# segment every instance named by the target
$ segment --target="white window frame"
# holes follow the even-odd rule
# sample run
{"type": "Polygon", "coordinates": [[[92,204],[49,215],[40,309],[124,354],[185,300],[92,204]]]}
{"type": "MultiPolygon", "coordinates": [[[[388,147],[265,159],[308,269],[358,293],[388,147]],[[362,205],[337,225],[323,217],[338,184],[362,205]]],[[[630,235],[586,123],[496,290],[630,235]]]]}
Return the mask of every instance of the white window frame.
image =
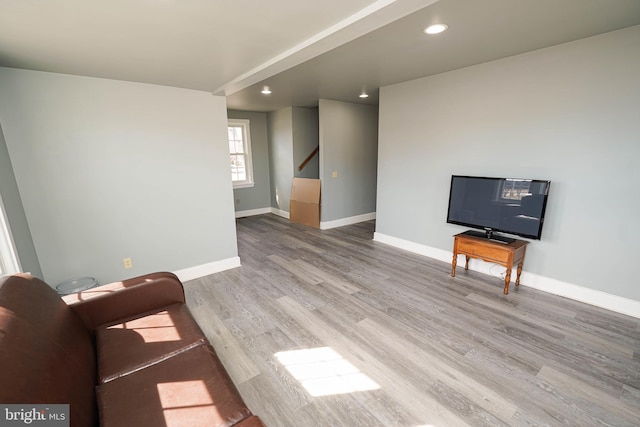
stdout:
{"type": "Polygon", "coordinates": [[[8,226],[8,221],[5,212],[4,206],[2,202],[2,198],[0,196],[0,276],[17,273],[21,271],[21,267],[18,259],[10,230],[8,226]]]}
{"type": "MultiPolygon", "coordinates": [[[[232,179],[234,189],[254,187],[254,177],[252,163],[250,128],[250,121],[247,119],[228,119],[228,127],[240,127],[242,130],[244,150],[245,161],[246,173],[246,179],[241,181],[232,179]]],[[[230,152],[230,156],[237,154],[230,152]]]]}

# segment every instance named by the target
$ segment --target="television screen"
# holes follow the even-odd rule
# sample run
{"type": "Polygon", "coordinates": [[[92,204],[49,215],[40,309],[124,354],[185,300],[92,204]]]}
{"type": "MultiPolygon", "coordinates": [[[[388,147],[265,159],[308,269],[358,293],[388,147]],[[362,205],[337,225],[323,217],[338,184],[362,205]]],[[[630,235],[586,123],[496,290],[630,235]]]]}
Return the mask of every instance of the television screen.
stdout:
{"type": "Polygon", "coordinates": [[[533,239],[540,239],[544,220],[550,181],[525,179],[477,177],[453,175],[451,181],[450,195],[447,219],[448,223],[486,230],[486,237],[492,238],[492,232],[501,232],[533,239]]]}

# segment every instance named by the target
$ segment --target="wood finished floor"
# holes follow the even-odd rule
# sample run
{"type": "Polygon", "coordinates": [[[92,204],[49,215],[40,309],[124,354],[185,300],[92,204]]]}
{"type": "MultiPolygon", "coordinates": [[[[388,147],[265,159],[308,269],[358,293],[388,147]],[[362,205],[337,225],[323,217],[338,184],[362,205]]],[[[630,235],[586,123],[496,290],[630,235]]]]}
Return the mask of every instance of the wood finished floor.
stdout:
{"type": "MultiPolygon", "coordinates": [[[[459,269],[455,279],[450,277],[450,265],[372,241],[374,221],[323,231],[296,225],[274,215],[263,215],[237,220],[238,244],[242,267],[185,283],[188,305],[220,357],[249,407],[270,426],[503,426],[640,426],[640,320],[524,287],[514,288],[504,297],[501,279],[459,269]],[[313,397],[275,356],[280,352],[329,347],[380,388],[313,397]]],[[[320,368],[314,368],[312,376],[328,375],[320,368]]]]}

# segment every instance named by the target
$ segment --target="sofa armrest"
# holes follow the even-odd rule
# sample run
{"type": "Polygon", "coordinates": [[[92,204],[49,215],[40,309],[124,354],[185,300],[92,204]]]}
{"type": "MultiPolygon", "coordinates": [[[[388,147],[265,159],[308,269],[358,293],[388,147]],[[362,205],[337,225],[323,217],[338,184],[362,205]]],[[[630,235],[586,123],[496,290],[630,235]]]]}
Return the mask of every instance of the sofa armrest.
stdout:
{"type": "Polygon", "coordinates": [[[153,273],[151,274],[100,286],[62,297],[63,299],[82,320],[91,331],[100,325],[144,313],[176,303],[185,303],[184,289],[180,280],[171,273],[153,273]]]}
{"type": "Polygon", "coordinates": [[[236,424],[234,424],[234,427],[266,427],[258,416],[253,415],[248,418],[246,418],[240,422],[236,424]]]}

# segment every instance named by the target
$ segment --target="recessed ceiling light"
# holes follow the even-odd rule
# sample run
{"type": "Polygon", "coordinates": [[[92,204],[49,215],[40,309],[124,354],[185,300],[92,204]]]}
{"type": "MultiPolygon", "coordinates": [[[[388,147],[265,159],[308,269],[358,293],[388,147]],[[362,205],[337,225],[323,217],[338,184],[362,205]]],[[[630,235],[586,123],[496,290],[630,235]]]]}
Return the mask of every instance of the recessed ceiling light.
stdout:
{"type": "Polygon", "coordinates": [[[449,27],[445,24],[433,24],[424,29],[424,32],[429,35],[438,34],[446,30],[449,27]]]}
{"type": "Polygon", "coordinates": [[[267,95],[272,93],[269,87],[268,86],[264,86],[261,92],[263,94],[267,95]]]}
{"type": "Polygon", "coordinates": [[[368,98],[369,96],[366,92],[362,92],[359,96],[359,98],[368,98]]]}

